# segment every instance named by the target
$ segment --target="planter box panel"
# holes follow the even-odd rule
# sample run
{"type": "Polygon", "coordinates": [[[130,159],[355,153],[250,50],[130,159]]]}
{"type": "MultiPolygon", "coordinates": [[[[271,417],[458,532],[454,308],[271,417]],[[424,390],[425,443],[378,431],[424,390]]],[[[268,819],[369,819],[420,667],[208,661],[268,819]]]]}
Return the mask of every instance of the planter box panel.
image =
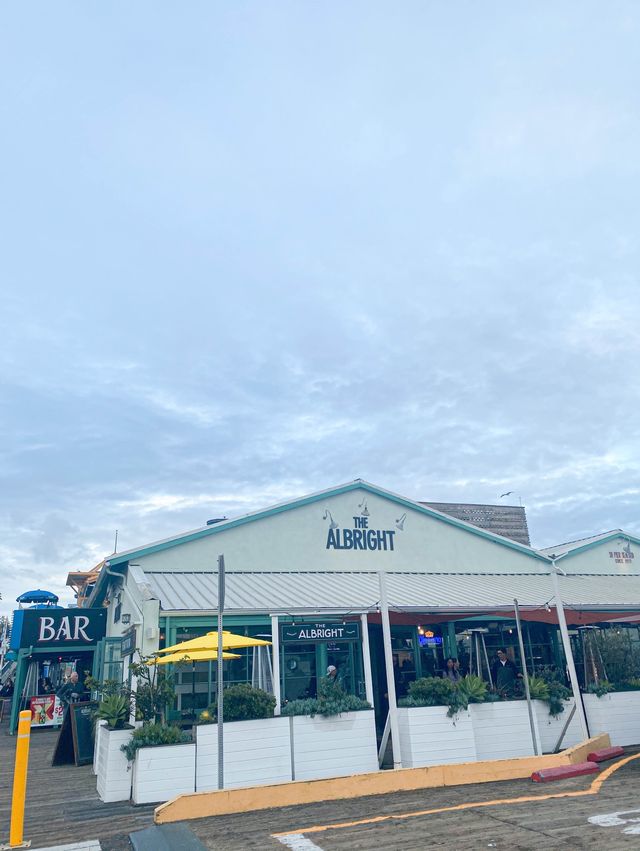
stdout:
{"type": "MultiPolygon", "coordinates": [[[[277,717],[250,721],[224,723],[224,788],[233,788],[291,781],[290,723],[288,718],[277,717]]],[[[196,786],[198,792],[218,789],[218,776],[217,725],[204,725],[197,728],[197,771],[196,786]]]]}
{"type": "Polygon", "coordinates": [[[596,695],[584,694],[584,703],[590,730],[592,736],[600,732],[609,733],[612,745],[626,746],[640,744],[640,692],[622,692],[608,694],[599,699],[596,695]]]}
{"type": "Polygon", "coordinates": [[[404,768],[473,761],[477,758],[470,712],[459,712],[454,718],[447,717],[447,707],[424,707],[422,708],[401,708],[398,712],[401,760],[404,768]]]}
{"type": "Polygon", "coordinates": [[[98,769],[97,780],[97,789],[99,797],[105,802],[111,802],[129,800],[131,796],[131,787],[132,777],[131,768],[126,757],[120,750],[121,745],[128,743],[132,735],[133,730],[125,730],[109,731],[104,727],[100,735],[99,752],[96,764],[98,769]]]}
{"type": "Polygon", "coordinates": [[[103,754],[102,755],[100,744],[103,729],[106,727],[106,721],[102,720],[98,720],[94,729],[94,751],[93,766],[92,766],[94,775],[99,774],[99,760],[103,754]]]}
{"type": "Polygon", "coordinates": [[[370,709],[365,711],[345,713],[332,718],[297,716],[293,718],[293,749],[295,780],[317,779],[378,771],[377,747],[374,714],[370,709]]]}
{"type": "Polygon", "coordinates": [[[526,701],[508,701],[499,703],[475,704],[470,705],[477,756],[477,760],[490,759],[505,759],[514,757],[534,755],[534,749],[527,705],[526,701]]]}
{"type": "Polygon", "coordinates": [[[133,774],[133,799],[135,804],[162,802],[181,794],[191,793],[195,791],[195,744],[179,744],[175,745],[141,748],[136,753],[133,774]]]}
{"type": "MultiPolygon", "coordinates": [[[[538,725],[543,753],[552,753],[554,748],[575,703],[574,699],[563,701],[564,711],[557,716],[550,716],[547,703],[537,700],[533,701],[538,725]]],[[[561,744],[561,749],[565,749],[579,743],[582,739],[581,729],[577,714],[575,712],[561,744]]]]}

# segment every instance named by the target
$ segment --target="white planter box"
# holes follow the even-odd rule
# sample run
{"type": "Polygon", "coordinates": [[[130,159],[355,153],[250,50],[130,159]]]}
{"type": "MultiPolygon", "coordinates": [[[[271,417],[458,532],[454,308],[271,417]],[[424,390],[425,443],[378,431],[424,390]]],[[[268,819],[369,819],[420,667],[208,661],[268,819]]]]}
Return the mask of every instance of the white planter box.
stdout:
{"type": "Polygon", "coordinates": [[[94,745],[93,768],[94,775],[97,775],[99,771],[100,743],[103,729],[106,728],[106,721],[98,720],[94,729],[94,745]]]}
{"type": "MultiPolygon", "coordinates": [[[[567,701],[563,701],[564,711],[557,716],[550,716],[548,703],[538,700],[532,702],[535,710],[543,753],[552,753],[563,729],[575,704],[575,700],[572,698],[567,701]]],[[[562,741],[560,747],[563,750],[579,743],[583,738],[577,712],[573,717],[562,741]]]]}
{"type": "Polygon", "coordinates": [[[133,768],[133,800],[134,804],[164,802],[181,794],[193,793],[195,789],[195,763],[196,745],[191,743],[140,748],[136,751],[133,768]]]}
{"type": "Polygon", "coordinates": [[[635,692],[624,692],[607,694],[600,698],[595,695],[589,694],[584,694],[584,703],[590,731],[592,737],[598,733],[609,733],[612,745],[621,746],[640,744],[640,692],[635,692]]]}
{"type": "MultiPolygon", "coordinates": [[[[527,702],[524,700],[470,704],[477,760],[494,759],[506,759],[515,757],[535,755],[527,702]]],[[[534,728],[539,739],[536,717],[534,712],[534,728]]]]}
{"type": "Polygon", "coordinates": [[[134,730],[109,730],[104,726],[100,732],[99,751],[96,762],[97,774],[97,789],[100,799],[105,802],[129,800],[131,793],[131,773],[130,766],[125,755],[120,749],[122,744],[128,743],[134,730]]]}
{"type": "Polygon", "coordinates": [[[476,754],[472,717],[469,711],[458,712],[454,718],[447,717],[447,707],[398,708],[399,735],[402,766],[406,768],[452,763],[476,761],[476,754]]]}
{"type": "MultiPolygon", "coordinates": [[[[292,780],[291,759],[291,743],[290,720],[284,716],[257,720],[229,722],[224,724],[224,788],[233,788],[269,784],[292,780]]],[[[197,758],[196,791],[214,790],[218,788],[218,724],[199,725],[196,729],[197,758]]]]}
{"type": "Polygon", "coordinates": [[[293,779],[297,780],[327,778],[378,771],[377,743],[374,714],[373,710],[363,710],[326,718],[321,716],[296,716],[292,717],[293,727],[293,779]]]}

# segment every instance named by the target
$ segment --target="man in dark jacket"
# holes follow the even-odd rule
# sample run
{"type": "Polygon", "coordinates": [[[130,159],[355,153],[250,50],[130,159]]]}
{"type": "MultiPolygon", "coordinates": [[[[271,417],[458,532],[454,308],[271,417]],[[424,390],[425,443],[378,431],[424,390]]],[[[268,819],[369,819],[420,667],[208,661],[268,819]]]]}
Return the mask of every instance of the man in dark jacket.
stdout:
{"type": "Polygon", "coordinates": [[[56,693],[62,703],[65,705],[78,702],[82,698],[84,691],[83,685],[79,681],[78,673],[74,671],[71,674],[68,681],[63,684],[57,691],[56,693]]]}
{"type": "Polygon", "coordinates": [[[492,667],[492,675],[495,689],[507,697],[513,697],[515,690],[516,679],[522,678],[515,665],[507,656],[506,648],[502,647],[497,650],[497,658],[492,667]]]}

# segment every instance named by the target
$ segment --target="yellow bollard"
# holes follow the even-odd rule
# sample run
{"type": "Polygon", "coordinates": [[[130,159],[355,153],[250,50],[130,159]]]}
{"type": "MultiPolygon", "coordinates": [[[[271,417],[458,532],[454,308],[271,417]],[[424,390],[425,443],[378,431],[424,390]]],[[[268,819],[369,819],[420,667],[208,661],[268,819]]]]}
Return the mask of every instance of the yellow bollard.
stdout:
{"type": "Polygon", "coordinates": [[[31,720],[32,716],[30,710],[20,711],[16,748],[12,802],[9,846],[2,846],[12,848],[29,847],[31,842],[23,842],[25,801],[26,797],[27,775],[30,739],[31,720]]]}

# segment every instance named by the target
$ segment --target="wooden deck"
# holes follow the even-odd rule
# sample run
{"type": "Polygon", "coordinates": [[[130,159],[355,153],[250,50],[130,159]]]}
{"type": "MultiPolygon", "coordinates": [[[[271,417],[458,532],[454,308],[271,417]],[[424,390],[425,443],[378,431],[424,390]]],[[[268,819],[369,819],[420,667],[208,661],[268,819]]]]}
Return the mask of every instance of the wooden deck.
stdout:
{"type": "MultiPolygon", "coordinates": [[[[24,839],[31,840],[33,848],[99,838],[118,837],[151,825],[153,821],[153,805],[135,807],[127,802],[106,804],[100,801],[96,792],[96,779],[90,766],[71,766],[51,767],[51,758],[58,732],[48,729],[32,730],[30,749],[24,839]]],[[[7,713],[0,728],[0,843],[8,840],[10,820],[12,788],[16,738],[8,735],[7,713]]]]}

